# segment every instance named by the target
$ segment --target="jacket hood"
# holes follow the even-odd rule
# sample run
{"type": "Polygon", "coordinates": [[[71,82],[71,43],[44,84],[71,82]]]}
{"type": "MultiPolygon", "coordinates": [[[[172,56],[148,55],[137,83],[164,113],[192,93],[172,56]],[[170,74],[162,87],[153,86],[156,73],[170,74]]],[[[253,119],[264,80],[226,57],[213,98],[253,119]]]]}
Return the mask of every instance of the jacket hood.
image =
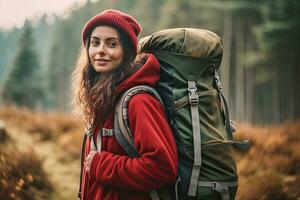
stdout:
{"type": "Polygon", "coordinates": [[[139,85],[147,85],[153,87],[154,87],[159,80],[160,78],[160,65],[158,61],[155,57],[154,55],[150,54],[149,55],[144,65],[128,78],[124,81],[117,87],[117,91],[121,93],[122,92],[132,87],[139,85]]]}

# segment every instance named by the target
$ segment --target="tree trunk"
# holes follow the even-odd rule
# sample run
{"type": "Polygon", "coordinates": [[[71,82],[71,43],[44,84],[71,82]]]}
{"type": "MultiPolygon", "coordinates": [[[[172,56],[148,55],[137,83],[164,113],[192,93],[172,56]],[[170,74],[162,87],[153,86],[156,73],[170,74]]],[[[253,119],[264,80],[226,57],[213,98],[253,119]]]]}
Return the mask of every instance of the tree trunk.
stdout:
{"type": "Polygon", "coordinates": [[[230,12],[224,11],[223,24],[223,37],[222,35],[223,41],[223,58],[220,70],[220,74],[221,80],[223,87],[223,91],[224,95],[228,102],[230,102],[229,90],[230,80],[231,57],[231,53],[232,35],[232,15],[230,12]]]}
{"type": "MultiPolygon", "coordinates": [[[[253,70],[252,66],[245,67],[244,73],[245,81],[245,99],[244,97],[245,103],[244,102],[245,108],[245,121],[249,123],[253,123],[253,103],[254,105],[253,96],[254,83],[253,78],[253,70]]],[[[250,52],[251,44],[252,41],[249,40],[251,39],[250,35],[248,23],[246,23],[245,26],[245,39],[244,37],[245,45],[245,60],[246,60],[248,52],[250,52]]]]}
{"type": "Polygon", "coordinates": [[[244,103],[245,102],[244,97],[244,88],[245,90],[244,83],[244,72],[245,54],[244,49],[245,43],[244,39],[245,32],[242,24],[238,19],[236,30],[237,30],[236,41],[236,50],[235,69],[236,73],[235,74],[235,101],[236,105],[235,114],[236,118],[240,121],[244,121],[245,117],[244,116],[245,111],[244,108],[245,108],[244,103]]]}
{"type": "Polygon", "coordinates": [[[299,48],[297,51],[295,47],[295,58],[294,56],[295,61],[293,67],[293,77],[294,82],[292,82],[292,86],[291,90],[293,90],[294,98],[293,97],[294,101],[293,118],[295,120],[300,120],[300,94],[299,90],[300,80],[299,76],[300,74],[300,57],[297,55],[300,53],[296,53],[300,50],[299,48]]]}
{"type": "Polygon", "coordinates": [[[273,93],[272,98],[270,102],[271,106],[271,112],[269,112],[269,115],[272,115],[267,117],[270,119],[272,120],[268,122],[271,123],[276,123],[280,122],[280,95],[279,97],[280,91],[279,93],[280,87],[279,79],[280,63],[278,56],[277,59],[277,63],[273,66],[277,66],[276,67],[274,71],[273,81],[272,87],[273,93]]]}

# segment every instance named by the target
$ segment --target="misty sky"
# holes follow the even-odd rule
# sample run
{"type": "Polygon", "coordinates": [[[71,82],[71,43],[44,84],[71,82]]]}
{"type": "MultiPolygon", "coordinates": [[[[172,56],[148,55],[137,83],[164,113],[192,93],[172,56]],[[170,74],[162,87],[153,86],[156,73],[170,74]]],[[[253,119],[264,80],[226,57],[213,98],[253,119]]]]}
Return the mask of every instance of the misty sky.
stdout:
{"type": "Polygon", "coordinates": [[[0,0],[0,29],[6,30],[15,26],[21,27],[26,19],[32,19],[36,17],[40,16],[44,13],[50,14],[54,12],[59,15],[63,15],[64,11],[76,2],[81,4],[87,1],[85,0],[0,0]]]}

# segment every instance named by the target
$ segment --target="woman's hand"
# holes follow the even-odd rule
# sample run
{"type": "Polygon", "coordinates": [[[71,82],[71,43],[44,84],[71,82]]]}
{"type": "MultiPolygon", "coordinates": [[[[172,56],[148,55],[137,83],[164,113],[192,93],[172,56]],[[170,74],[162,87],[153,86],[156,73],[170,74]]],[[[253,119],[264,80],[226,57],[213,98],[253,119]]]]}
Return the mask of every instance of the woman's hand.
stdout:
{"type": "Polygon", "coordinates": [[[85,162],[85,166],[86,172],[88,172],[89,173],[91,165],[91,163],[95,154],[98,152],[96,151],[91,151],[87,157],[86,156],[85,162]]]}

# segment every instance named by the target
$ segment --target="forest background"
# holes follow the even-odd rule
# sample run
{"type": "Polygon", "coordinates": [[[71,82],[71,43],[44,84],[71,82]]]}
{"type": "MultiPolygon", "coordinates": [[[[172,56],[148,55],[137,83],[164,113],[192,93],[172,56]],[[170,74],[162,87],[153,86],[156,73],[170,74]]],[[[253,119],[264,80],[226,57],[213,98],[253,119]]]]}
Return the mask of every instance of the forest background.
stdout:
{"type": "Polygon", "coordinates": [[[236,200],[300,200],[300,153],[299,149],[300,139],[300,93],[298,87],[300,83],[300,48],[298,43],[300,34],[300,1],[296,0],[104,0],[92,1],[88,0],[84,5],[75,4],[62,16],[48,15],[32,20],[27,20],[22,27],[5,30],[0,30],[0,199],[55,199],[75,199],[79,178],[79,159],[81,139],[84,128],[82,124],[72,117],[70,77],[81,46],[80,38],[82,27],[89,18],[105,9],[112,8],[121,10],[135,17],[142,25],[142,37],[166,28],[187,27],[207,29],[216,33],[222,38],[224,47],[223,60],[219,71],[224,92],[229,104],[231,118],[239,123],[234,136],[236,140],[250,139],[252,146],[247,152],[235,152],[239,174],[239,188],[236,200]]]}
{"type": "Polygon", "coordinates": [[[37,20],[25,22],[23,27],[0,32],[0,84],[2,101],[39,109],[66,112],[70,112],[70,76],[77,58],[81,43],[80,36],[83,25],[90,17],[107,8],[115,8],[129,13],[139,20],[143,28],[142,37],[162,29],[180,27],[193,27],[211,30],[216,33],[223,39],[224,49],[224,54],[220,72],[225,95],[229,102],[232,118],[239,121],[260,124],[269,124],[300,119],[300,95],[298,87],[300,83],[300,61],[298,40],[300,31],[300,3],[296,0],[240,0],[230,1],[212,0],[208,1],[190,0],[102,0],[94,2],[87,1],[83,6],[74,6],[63,16],[44,16],[37,20]]]}

